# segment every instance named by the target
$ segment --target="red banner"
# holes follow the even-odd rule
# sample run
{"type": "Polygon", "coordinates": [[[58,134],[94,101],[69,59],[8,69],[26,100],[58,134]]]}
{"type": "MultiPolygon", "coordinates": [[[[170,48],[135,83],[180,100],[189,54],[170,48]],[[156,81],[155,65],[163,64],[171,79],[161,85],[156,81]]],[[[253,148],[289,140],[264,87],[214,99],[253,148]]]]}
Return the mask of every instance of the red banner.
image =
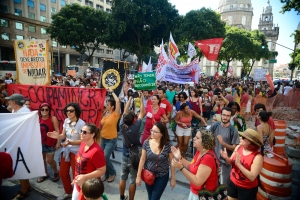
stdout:
{"type": "Polygon", "coordinates": [[[216,61],[218,57],[222,45],[223,39],[224,38],[211,38],[213,39],[202,40],[196,41],[195,44],[198,47],[208,60],[212,61],[216,61]]]}
{"type": "Polygon", "coordinates": [[[56,116],[60,123],[60,130],[62,130],[62,126],[66,116],[63,111],[64,108],[68,103],[75,102],[79,104],[82,110],[82,115],[79,117],[87,123],[94,123],[99,127],[102,116],[102,112],[104,107],[104,103],[106,95],[106,89],[95,89],[70,87],[54,86],[46,86],[28,85],[8,84],[7,87],[9,95],[16,93],[22,94],[25,98],[29,98],[31,102],[31,110],[38,110],[41,103],[46,102],[51,104],[51,115],[56,116]]]}

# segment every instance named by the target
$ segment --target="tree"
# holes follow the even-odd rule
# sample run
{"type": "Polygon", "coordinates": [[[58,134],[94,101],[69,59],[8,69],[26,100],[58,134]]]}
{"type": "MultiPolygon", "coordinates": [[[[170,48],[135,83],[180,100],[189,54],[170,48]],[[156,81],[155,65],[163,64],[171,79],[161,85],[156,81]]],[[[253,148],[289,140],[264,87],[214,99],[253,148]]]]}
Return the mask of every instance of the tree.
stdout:
{"type": "Polygon", "coordinates": [[[165,42],[169,37],[170,32],[178,25],[179,19],[178,11],[166,0],[150,0],[152,1],[144,0],[114,0],[112,7],[112,15],[109,24],[109,29],[110,35],[109,40],[106,44],[110,47],[119,49],[124,48],[138,56],[138,65],[141,65],[142,56],[150,53],[150,51],[154,49],[154,45],[158,46],[164,38],[165,42]]]}
{"type": "Polygon", "coordinates": [[[67,45],[75,48],[76,52],[88,52],[88,62],[93,54],[100,46],[100,44],[104,44],[106,41],[108,36],[107,25],[108,13],[104,12],[105,11],[96,10],[88,6],[81,6],[78,4],[73,4],[71,5],[67,5],[62,8],[59,13],[52,16],[52,21],[51,25],[47,29],[47,33],[49,33],[51,38],[57,41],[62,45],[67,45]]]}
{"type": "MultiPolygon", "coordinates": [[[[298,68],[296,69],[300,70],[300,49],[296,49],[295,52],[295,58],[294,56],[294,52],[290,54],[290,56],[293,60],[294,57],[295,69],[298,68]]],[[[292,64],[292,61],[289,63],[292,64]]]]}
{"type": "MultiPolygon", "coordinates": [[[[193,10],[188,12],[183,18],[181,24],[174,34],[175,36],[178,35],[179,42],[178,43],[179,51],[180,49],[181,58],[186,59],[188,54],[186,53],[187,49],[186,45],[190,42],[194,45],[194,41],[213,38],[224,38],[225,34],[225,22],[221,20],[220,14],[219,14],[212,10],[204,7],[199,10],[193,10]]],[[[197,52],[197,56],[202,56],[200,50],[196,48],[197,52]]]]}
{"type": "Polygon", "coordinates": [[[287,11],[291,11],[293,8],[297,13],[299,16],[300,12],[300,0],[280,0],[282,4],[283,3],[285,4],[282,7],[282,8],[281,12],[284,13],[287,11]]]}

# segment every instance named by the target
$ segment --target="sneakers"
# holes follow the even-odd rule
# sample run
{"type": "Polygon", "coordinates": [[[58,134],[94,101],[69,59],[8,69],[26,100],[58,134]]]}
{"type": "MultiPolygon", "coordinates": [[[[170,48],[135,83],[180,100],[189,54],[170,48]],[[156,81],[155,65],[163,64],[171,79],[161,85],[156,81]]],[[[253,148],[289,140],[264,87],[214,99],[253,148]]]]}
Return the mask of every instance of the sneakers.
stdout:
{"type": "Polygon", "coordinates": [[[72,194],[65,194],[67,193],[64,194],[61,196],[56,199],[58,200],[64,200],[70,198],[72,198],[72,194]]]}
{"type": "Polygon", "coordinates": [[[120,200],[128,200],[128,195],[126,194],[124,194],[124,198],[122,199],[121,197],[120,200]]]}

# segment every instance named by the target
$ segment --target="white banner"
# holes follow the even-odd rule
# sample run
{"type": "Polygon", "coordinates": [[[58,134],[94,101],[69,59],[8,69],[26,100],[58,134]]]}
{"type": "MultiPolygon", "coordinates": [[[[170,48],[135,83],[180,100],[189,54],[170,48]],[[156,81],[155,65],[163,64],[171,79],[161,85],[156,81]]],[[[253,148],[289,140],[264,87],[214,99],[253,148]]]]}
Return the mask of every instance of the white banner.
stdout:
{"type": "Polygon", "coordinates": [[[29,113],[16,113],[0,114],[1,127],[0,132],[0,152],[6,152],[10,154],[12,158],[13,164],[14,176],[10,179],[28,179],[36,177],[45,176],[45,172],[44,167],[42,154],[41,135],[40,131],[39,118],[37,112],[33,112],[29,113]]]}
{"type": "Polygon", "coordinates": [[[265,69],[254,69],[254,75],[253,80],[256,81],[266,81],[266,76],[267,70],[265,69]]]}

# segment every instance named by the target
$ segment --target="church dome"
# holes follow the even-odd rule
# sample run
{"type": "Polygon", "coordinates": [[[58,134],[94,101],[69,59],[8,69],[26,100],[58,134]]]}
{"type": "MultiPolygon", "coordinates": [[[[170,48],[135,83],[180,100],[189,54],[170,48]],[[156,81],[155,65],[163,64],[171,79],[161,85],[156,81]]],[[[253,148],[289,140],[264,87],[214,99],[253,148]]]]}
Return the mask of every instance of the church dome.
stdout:
{"type": "Polygon", "coordinates": [[[268,0],[267,4],[264,8],[263,12],[264,14],[271,13],[272,13],[272,6],[270,5],[270,1],[268,0]]]}

